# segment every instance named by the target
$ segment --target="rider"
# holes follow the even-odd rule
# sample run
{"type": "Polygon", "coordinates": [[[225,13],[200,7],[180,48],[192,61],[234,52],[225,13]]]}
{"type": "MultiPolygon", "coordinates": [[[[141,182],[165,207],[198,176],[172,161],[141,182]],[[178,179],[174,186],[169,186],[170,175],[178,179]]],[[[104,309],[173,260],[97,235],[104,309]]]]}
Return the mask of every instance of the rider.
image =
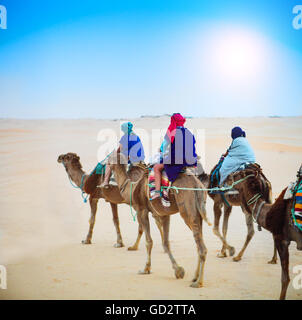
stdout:
{"type": "MultiPolygon", "coordinates": [[[[118,153],[122,153],[128,159],[128,163],[136,163],[144,161],[145,157],[144,150],[142,143],[139,137],[133,131],[133,124],[130,122],[126,122],[121,125],[121,129],[124,134],[121,138],[119,142],[119,146],[117,150],[118,153]]],[[[100,187],[108,188],[109,184],[109,180],[111,175],[112,169],[107,163],[106,167],[104,181],[100,187]]]]}
{"type": "Polygon", "coordinates": [[[161,181],[161,171],[165,168],[169,181],[173,182],[177,179],[178,175],[184,167],[191,166],[195,166],[197,163],[197,157],[195,149],[195,137],[187,128],[183,127],[186,120],[180,113],[174,113],[171,118],[171,122],[168,128],[166,133],[164,142],[161,147],[161,152],[163,156],[159,163],[154,165],[154,168],[156,196],[153,199],[160,197],[161,181]]]}
{"type": "Polygon", "coordinates": [[[251,146],[246,138],[246,133],[239,127],[234,127],[231,132],[231,136],[233,140],[230,147],[227,151],[223,156],[223,160],[222,165],[219,171],[220,175],[220,185],[222,186],[223,182],[225,181],[229,174],[236,171],[241,165],[249,163],[255,163],[255,155],[253,150],[251,146]]]}

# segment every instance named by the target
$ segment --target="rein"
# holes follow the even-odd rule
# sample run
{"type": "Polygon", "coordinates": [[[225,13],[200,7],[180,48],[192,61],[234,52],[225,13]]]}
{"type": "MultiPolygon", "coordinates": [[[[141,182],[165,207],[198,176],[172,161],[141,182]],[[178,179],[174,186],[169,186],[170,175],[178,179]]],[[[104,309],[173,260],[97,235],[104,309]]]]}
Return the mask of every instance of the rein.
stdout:
{"type": "Polygon", "coordinates": [[[131,214],[133,218],[134,223],[135,222],[135,218],[137,214],[136,212],[135,215],[133,214],[132,207],[132,190],[133,182],[129,180],[131,184],[130,185],[130,208],[131,214]]]}
{"type": "Polygon", "coordinates": [[[128,183],[129,181],[130,183],[130,179],[128,177],[123,183],[120,188],[120,192],[123,192],[125,188],[128,183]]]}
{"type": "MultiPolygon", "coordinates": [[[[253,221],[258,224],[258,230],[261,231],[262,229],[258,222],[259,215],[263,206],[265,203],[265,201],[263,199],[259,206],[257,210],[257,212],[255,218],[254,217],[255,212],[258,201],[262,196],[262,194],[258,193],[257,192],[252,198],[247,201],[247,205],[249,206],[254,203],[255,203],[253,207],[252,212],[251,211],[253,221]]],[[[256,170],[256,174],[255,177],[257,177],[260,173],[261,175],[261,171],[256,170]]]]}
{"type": "MultiPolygon", "coordinates": [[[[243,178],[233,182],[230,186],[224,187],[225,186],[220,187],[208,188],[190,188],[184,187],[168,186],[170,187],[165,186],[161,186],[161,191],[165,188],[174,189],[178,194],[178,190],[182,190],[199,191],[226,191],[231,189],[236,185],[244,181],[248,178],[252,176],[254,176],[254,174],[250,174],[243,178]]],[[[149,184],[148,186],[150,186],[149,184]]]]}
{"type": "MultiPolygon", "coordinates": [[[[68,170],[63,160],[62,162],[68,174],[68,176],[70,183],[73,187],[81,190],[81,193],[84,203],[88,202],[87,201],[87,199],[89,195],[84,192],[83,188],[84,184],[84,177],[88,175],[84,173],[81,178],[81,181],[80,186],[75,185],[72,181],[69,174],[68,170]],[[84,193],[85,194],[87,195],[85,197],[84,193]]],[[[90,173],[89,177],[91,175],[90,173]]]]}
{"type": "Polygon", "coordinates": [[[247,201],[247,205],[249,206],[254,203],[254,205],[251,213],[252,215],[253,221],[258,224],[258,230],[261,231],[262,229],[257,220],[258,220],[259,216],[260,213],[262,208],[265,203],[265,202],[263,199],[259,206],[257,210],[257,212],[255,218],[254,217],[255,211],[258,201],[262,196],[260,193],[256,193],[251,199],[247,201]]]}
{"type": "Polygon", "coordinates": [[[256,202],[257,204],[258,199],[262,196],[259,192],[258,194],[255,194],[251,199],[247,201],[247,205],[248,205],[252,204],[256,202]]]}
{"type": "Polygon", "coordinates": [[[136,182],[132,182],[128,177],[123,183],[120,188],[119,187],[121,194],[125,189],[125,188],[130,181],[130,210],[132,218],[135,223],[135,219],[137,215],[137,213],[133,214],[132,201],[132,196],[133,190],[132,192],[133,186],[133,184],[136,182]]]}

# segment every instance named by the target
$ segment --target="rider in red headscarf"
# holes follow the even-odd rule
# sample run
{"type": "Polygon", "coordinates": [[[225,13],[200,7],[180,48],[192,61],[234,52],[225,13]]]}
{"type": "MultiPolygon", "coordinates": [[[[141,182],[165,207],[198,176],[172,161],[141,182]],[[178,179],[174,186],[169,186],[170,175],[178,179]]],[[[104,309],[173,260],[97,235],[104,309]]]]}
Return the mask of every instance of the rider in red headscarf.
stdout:
{"type": "Polygon", "coordinates": [[[166,133],[165,138],[168,151],[166,150],[162,150],[165,156],[161,159],[161,163],[154,165],[155,183],[155,191],[158,195],[154,198],[160,197],[161,179],[161,172],[164,168],[169,178],[169,181],[173,182],[177,179],[178,175],[183,168],[188,166],[192,166],[196,165],[197,161],[197,156],[195,150],[195,138],[193,134],[186,128],[184,128],[184,124],[186,120],[180,113],[176,113],[171,116],[171,121],[166,133]]]}
{"type": "Polygon", "coordinates": [[[176,113],[174,114],[173,114],[170,121],[171,121],[166,133],[166,134],[172,144],[174,141],[177,127],[183,127],[184,124],[186,120],[180,113],[176,113]]]}

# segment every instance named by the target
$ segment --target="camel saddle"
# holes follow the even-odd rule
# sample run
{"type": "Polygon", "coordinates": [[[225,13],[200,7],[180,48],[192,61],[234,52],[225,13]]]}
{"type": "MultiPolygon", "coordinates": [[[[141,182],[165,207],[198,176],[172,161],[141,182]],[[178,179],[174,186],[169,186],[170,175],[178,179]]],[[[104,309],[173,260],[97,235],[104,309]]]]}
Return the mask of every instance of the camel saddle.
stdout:
{"type": "MultiPolygon", "coordinates": [[[[231,177],[235,175],[240,171],[242,171],[248,169],[254,170],[259,172],[263,170],[262,169],[260,165],[256,163],[245,163],[241,165],[240,166],[237,170],[233,172],[227,177],[226,181],[231,177]]],[[[218,187],[220,178],[219,174],[219,170],[221,166],[222,162],[219,162],[214,168],[210,178],[210,188],[218,187]]]]}

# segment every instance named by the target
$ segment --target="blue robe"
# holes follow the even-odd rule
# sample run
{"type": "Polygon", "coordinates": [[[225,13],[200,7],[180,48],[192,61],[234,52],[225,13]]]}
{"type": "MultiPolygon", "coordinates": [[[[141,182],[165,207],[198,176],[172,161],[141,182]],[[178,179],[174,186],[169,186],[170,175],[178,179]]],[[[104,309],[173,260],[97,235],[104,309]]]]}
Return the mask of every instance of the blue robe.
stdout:
{"type": "Polygon", "coordinates": [[[169,150],[160,163],[164,163],[164,168],[167,174],[170,181],[173,182],[177,179],[178,175],[183,168],[189,166],[195,166],[197,163],[197,157],[195,147],[195,143],[196,143],[194,135],[186,128],[182,127],[177,127],[174,140],[172,144],[170,142],[169,150]]]}
{"type": "Polygon", "coordinates": [[[128,158],[129,156],[129,163],[133,163],[137,162],[144,161],[145,157],[144,150],[142,143],[140,139],[137,135],[132,132],[132,133],[123,135],[120,141],[120,143],[122,146],[121,153],[122,153],[128,158]]]}
{"type": "Polygon", "coordinates": [[[239,137],[234,139],[231,145],[228,150],[228,154],[224,160],[221,167],[219,171],[220,175],[220,186],[225,181],[229,174],[236,171],[242,164],[249,163],[255,163],[255,155],[253,150],[249,143],[245,137],[239,137]]]}

